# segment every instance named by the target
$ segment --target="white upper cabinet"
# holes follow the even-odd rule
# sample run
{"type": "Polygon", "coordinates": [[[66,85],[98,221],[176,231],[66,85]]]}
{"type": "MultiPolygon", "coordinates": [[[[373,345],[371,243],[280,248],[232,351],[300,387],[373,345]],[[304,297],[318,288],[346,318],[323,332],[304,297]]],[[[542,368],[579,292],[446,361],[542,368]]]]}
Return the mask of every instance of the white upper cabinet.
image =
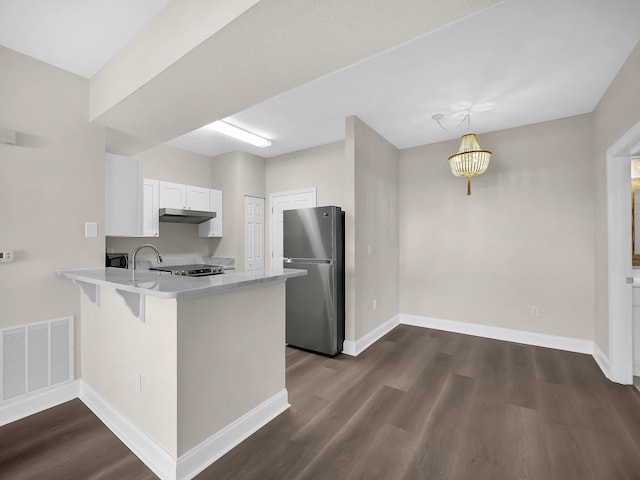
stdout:
{"type": "Polygon", "coordinates": [[[142,227],[143,201],[142,194],[143,186],[142,167],[140,161],[133,158],[107,153],[105,157],[105,174],[106,178],[105,193],[105,203],[106,207],[105,218],[105,236],[142,236],[142,227]]]}
{"type": "Polygon", "coordinates": [[[110,236],[133,237],[159,237],[159,209],[164,208],[186,209],[216,212],[216,218],[199,225],[199,237],[222,237],[222,191],[152,179],[143,178],[141,162],[133,158],[110,154],[105,154],[106,190],[105,235],[110,236]]]}
{"type": "Polygon", "coordinates": [[[199,237],[222,237],[222,221],[223,215],[222,192],[221,190],[209,189],[209,194],[210,210],[216,212],[216,217],[213,219],[199,225],[199,237]]]}
{"type": "Polygon", "coordinates": [[[133,158],[106,153],[105,158],[106,185],[105,196],[106,211],[105,222],[105,232],[106,236],[123,237],[155,237],[159,236],[158,211],[158,180],[143,179],[141,162],[133,158]]]}
{"type": "Polygon", "coordinates": [[[159,208],[164,208],[187,209],[187,185],[161,181],[159,183],[159,208]]]}
{"type": "Polygon", "coordinates": [[[200,211],[211,211],[210,200],[210,189],[199,187],[186,185],[186,208],[188,209],[200,211]]]}
{"type": "Polygon", "coordinates": [[[155,237],[159,236],[159,181],[145,178],[143,181],[143,236],[151,237],[155,237]]]}
{"type": "Polygon", "coordinates": [[[159,208],[169,208],[205,211],[210,211],[210,189],[206,188],[169,182],[159,181],[159,208]]]}

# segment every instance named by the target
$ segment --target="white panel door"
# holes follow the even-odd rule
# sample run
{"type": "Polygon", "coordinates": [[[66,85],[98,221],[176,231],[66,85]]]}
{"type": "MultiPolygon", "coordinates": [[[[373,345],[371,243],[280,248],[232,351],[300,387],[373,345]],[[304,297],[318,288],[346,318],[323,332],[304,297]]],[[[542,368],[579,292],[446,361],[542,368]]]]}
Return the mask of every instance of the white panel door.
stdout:
{"type": "Polygon", "coordinates": [[[264,253],[264,236],[265,214],[265,199],[257,197],[245,196],[245,271],[259,270],[263,270],[265,266],[264,253]]]}
{"type": "Polygon", "coordinates": [[[283,254],[283,216],[282,212],[286,210],[302,208],[310,208],[316,206],[316,188],[314,188],[285,192],[275,193],[270,195],[270,209],[271,213],[270,222],[270,232],[271,266],[282,266],[283,254]]]}

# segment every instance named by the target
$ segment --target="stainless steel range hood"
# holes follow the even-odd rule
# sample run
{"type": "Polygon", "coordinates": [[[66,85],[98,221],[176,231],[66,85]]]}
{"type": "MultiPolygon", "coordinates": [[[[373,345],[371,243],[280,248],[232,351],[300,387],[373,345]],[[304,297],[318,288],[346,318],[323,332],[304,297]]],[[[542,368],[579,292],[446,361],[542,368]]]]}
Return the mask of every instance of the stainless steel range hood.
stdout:
{"type": "Polygon", "coordinates": [[[161,208],[159,211],[159,222],[182,223],[199,224],[212,219],[216,217],[216,212],[189,210],[166,208],[161,208]]]}

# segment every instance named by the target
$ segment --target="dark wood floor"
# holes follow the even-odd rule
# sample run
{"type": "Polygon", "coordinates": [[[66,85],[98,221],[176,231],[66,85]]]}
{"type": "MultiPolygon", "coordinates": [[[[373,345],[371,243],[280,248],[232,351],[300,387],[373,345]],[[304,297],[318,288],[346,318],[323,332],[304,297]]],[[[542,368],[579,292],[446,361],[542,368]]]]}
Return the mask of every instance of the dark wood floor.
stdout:
{"type": "Polygon", "coordinates": [[[76,399],[16,422],[0,427],[0,479],[5,480],[97,480],[126,479],[144,480],[157,478],[80,400],[76,399]]]}
{"type": "MultiPolygon", "coordinates": [[[[433,479],[462,480],[475,479],[596,480],[640,479],[640,395],[633,387],[616,385],[606,380],[590,356],[401,325],[357,358],[342,355],[331,359],[287,348],[287,386],[292,407],[200,474],[198,480],[337,480],[374,479],[397,480],[433,479]]],[[[137,479],[156,478],[129,451],[77,400],[0,428],[0,479],[137,479]]]]}

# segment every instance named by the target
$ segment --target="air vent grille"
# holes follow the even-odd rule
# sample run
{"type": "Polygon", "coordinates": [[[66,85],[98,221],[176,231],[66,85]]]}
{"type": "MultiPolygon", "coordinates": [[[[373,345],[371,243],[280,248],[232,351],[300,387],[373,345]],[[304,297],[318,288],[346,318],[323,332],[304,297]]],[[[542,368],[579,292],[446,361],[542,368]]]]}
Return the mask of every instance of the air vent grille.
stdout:
{"type": "Polygon", "coordinates": [[[3,400],[15,397],[26,393],[25,350],[25,328],[20,328],[3,331],[3,350],[3,400]]]}
{"type": "Polygon", "coordinates": [[[28,363],[28,391],[34,391],[49,385],[48,361],[49,353],[48,343],[49,333],[47,324],[33,325],[27,328],[28,336],[28,363]]]}
{"type": "Polygon", "coordinates": [[[1,376],[0,387],[1,391],[0,399],[4,401],[28,394],[56,384],[72,380],[74,376],[73,369],[74,362],[73,355],[73,317],[64,318],[4,329],[0,329],[0,370],[1,376]]]}
{"type": "Polygon", "coordinates": [[[50,322],[51,338],[51,385],[69,380],[70,364],[70,325],[68,321],[64,320],[59,320],[50,322]]]}

